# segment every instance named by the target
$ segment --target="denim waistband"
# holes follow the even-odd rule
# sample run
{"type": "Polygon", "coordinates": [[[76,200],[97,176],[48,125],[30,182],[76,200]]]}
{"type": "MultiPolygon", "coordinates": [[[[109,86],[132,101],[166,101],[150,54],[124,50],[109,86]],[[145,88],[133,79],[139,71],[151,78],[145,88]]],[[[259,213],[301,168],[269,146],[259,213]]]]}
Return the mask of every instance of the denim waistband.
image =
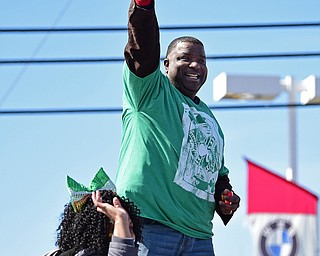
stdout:
{"type": "Polygon", "coordinates": [[[140,217],[143,223],[143,224],[148,225],[164,225],[159,222],[148,218],[140,217]]]}

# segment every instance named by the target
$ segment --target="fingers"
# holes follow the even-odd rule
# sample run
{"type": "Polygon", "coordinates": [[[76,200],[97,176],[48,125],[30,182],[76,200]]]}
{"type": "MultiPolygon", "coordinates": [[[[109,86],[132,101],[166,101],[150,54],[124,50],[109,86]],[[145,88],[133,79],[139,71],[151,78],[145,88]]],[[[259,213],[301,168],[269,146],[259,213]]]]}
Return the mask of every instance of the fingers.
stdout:
{"type": "MultiPolygon", "coordinates": [[[[92,192],[92,199],[94,204],[97,208],[97,211],[102,213],[106,215],[110,218],[112,219],[115,217],[113,216],[115,213],[115,207],[110,204],[102,202],[102,198],[100,192],[98,191],[94,192],[92,192]]],[[[120,205],[121,207],[121,204],[120,205]]]]}
{"type": "Polygon", "coordinates": [[[223,201],[219,201],[220,208],[221,212],[225,215],[229,215],[232,214],[233,210],[232,212],[232,208],[230,204],[227,204],[223,201]]]}
{"type": "Polygon", "coordinates": [[[225,202],[226,203],[232,204],[236,204],[239,203],[240,199],[240,197],[238,195],[227,189],[226,189],[222,192],[221,196],[221,200],[225,202]]]}
{"type": "Polygon", "coordinates": [[[222,194],[221,197],[222,201],[227,204],[230,204],[231,206],[232,202],[227,200],[229,199],[229,198],[233,196],[233,192],[228,190],[229,189],[225,189],[222,194]]]}
{"type": "Polygon", "coordinates": [[[226,215],[232,215],[237,209],[239,207],[240,197],[231,191],[227,189],[226,189],[222,192],[221,197],[221,201],[219,201],[220,208],[222,213],[226,215]]]}
{"type": "Polygon", "coordinates": [[[127,212],[122,206],[119,199],[116,197],[114,197],[113,200],[113,205],[116,212],[119,217],[120,215],[120,218],[125,219],[130,219],[130,217],[129,217],[127,212]]]}
{"type": "Polygon", "coordinates": [[[92,199],[94,204],[97,208],[97,211],[103,213],[109,217],[110,219],[115,220],[116,217],[125,218],[127,218],[127,214],[128,215],[126,211],[122,206],[119,199],[115,196],[113,199],[113,205],[108,203],[103,203],[102,200],[100,193],[100,192],[97,191],[92,193],[92,199]]]}
{"type": "Polygon", "coordinates": [[[115,196],[113,199],[113,205],[108,203],[103,203],[102,200],[101,196],[99,191],[92,193],[92,199],[94,204],[97,208],[97,211],[102,213],[106,215],[114,224],[114,235],[121,237],[127,238],[130,237],[130,238],[134,236],[132,228],[133,228],[133,225],[129,216],[125,209],[123,208],[119,199],[115,196]]]}
{"type": "Polygon", "coordinates": [[[119,199],[116,197],[113,198],[113,203],[114,207],[118,208],[122,208],[122,206],[119,199]]]}
{"type": "Polygon", "coordinates": [[[97,192],[92,192],[92,199],[95,206],[98,207],[99,204],[102,203],[102,198],[100,192],[101,191],[95,191],[97,192]]]}
{"type": "Polygon", "coordinates": [[[96,192],[92,192],[92,200],[95,206],[98,206],[96,205],[97,201],[97,197],[96,192]]]}
{"type": "Polygon", "coordinates": [[[102,202],[102,199],[100,191],[98,191],[100,190],[96,191],[96,195],[97,199],[98,202],[102,202]]]}

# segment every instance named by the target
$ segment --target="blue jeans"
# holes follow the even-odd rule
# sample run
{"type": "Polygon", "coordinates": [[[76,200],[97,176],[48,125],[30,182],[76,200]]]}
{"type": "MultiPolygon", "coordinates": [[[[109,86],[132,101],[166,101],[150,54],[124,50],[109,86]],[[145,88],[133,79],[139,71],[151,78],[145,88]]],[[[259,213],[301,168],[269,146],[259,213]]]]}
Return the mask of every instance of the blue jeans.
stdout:
{"type": "Polygon", "coordinates": [[[143,240],[139,245],[139,256],[205,256],[214,256],[214,252],[213,248],[212,239],[199,239],[190,237],[183,234],[167,226],[161,224],[157,222],[146,220],[144,223],[142,234],[143,240]]]}

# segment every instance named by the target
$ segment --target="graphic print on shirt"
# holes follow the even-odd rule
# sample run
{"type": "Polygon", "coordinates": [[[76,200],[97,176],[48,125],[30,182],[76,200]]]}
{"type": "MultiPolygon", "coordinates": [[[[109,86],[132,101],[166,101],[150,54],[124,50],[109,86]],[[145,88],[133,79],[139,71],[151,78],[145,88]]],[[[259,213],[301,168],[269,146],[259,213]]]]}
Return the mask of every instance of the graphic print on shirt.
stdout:
{"type": "Polygon", "coordinates": [[[221,168],[222,160],[223,140],[218,131],[218,124],[214,119],[204,112],[200,112],[196,109],[183,104],[184,108],[184,112],[182,122],[183,123],[184,137],[182,143],[178,167],[174,180],[174,182],[186,190],[194,194],[198,197],[207,201],[214,202],[215,183],[218,177],[218,172],[221,168]]]}

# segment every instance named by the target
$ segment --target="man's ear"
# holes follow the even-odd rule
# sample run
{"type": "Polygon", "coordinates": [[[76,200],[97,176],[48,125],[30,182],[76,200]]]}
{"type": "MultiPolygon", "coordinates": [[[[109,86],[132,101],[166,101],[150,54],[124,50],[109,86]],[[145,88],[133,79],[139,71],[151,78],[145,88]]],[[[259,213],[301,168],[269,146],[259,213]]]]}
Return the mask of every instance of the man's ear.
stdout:
{"type": "Polygon", "coordinates": [[[169,59],[165,58],[164,60],[164,64],[166,72],[167,73],[168,73],[169,61],[169,59]]]}

